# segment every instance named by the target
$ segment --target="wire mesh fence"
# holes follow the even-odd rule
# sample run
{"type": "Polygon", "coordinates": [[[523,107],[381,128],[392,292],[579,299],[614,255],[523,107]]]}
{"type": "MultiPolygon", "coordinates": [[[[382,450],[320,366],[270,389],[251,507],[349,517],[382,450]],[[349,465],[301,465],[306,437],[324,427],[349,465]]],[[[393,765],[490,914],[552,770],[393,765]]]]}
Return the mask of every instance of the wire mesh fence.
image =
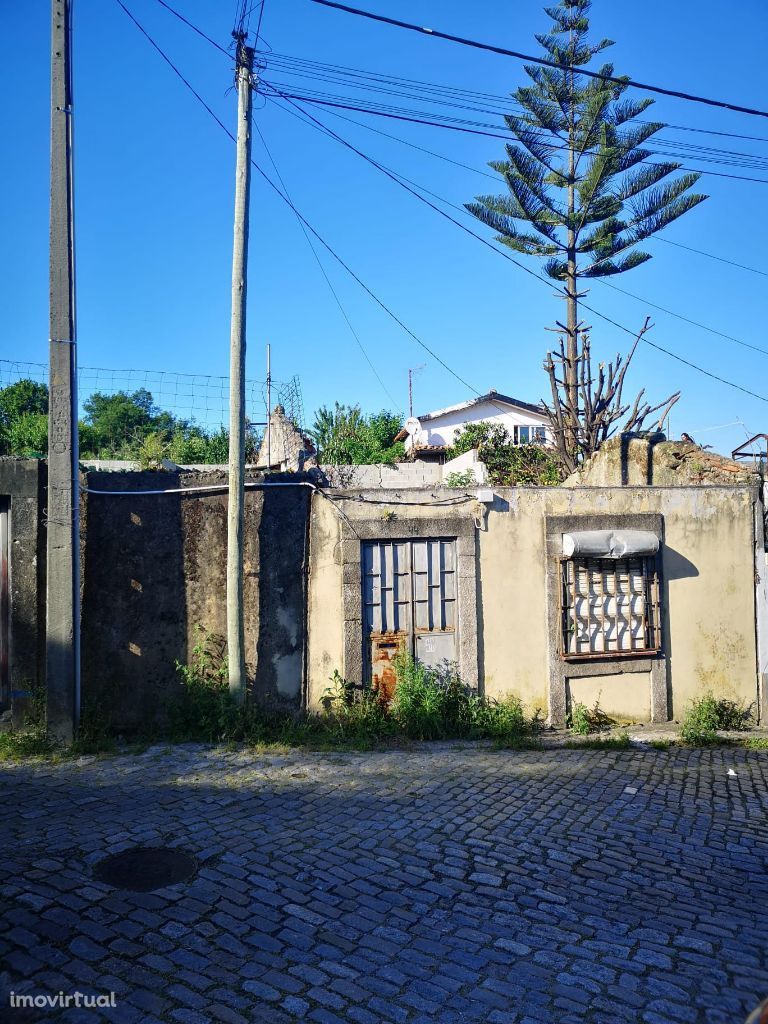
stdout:
{"type": "MultiPolygon", "coordinates": [[[[181,456],[184,461],[224,461],[229,421],[229,377],[161,370],[143,370],[80,366],[77,373],[81,447],[85,453],[103,457],[135,457],[140,447],[150,442],[157,448],[172,446],[164,454],[181,456]]],[[[10,454],[36,454],[43,446],[43,431],[48,432],[41,402],[47,407],[44,390],[48,384],[48,364],[19,360],[0,360],[0,391],[30,381],[27,391],[37,395],[38,406],[20,407],[14,422],[5,424],[5,447],[10,454]]],[[[302,430],[305,426],[301,386],[298,376],[286,380],[264,380],[246,379],[246,416],[251,449],[256,448],[271,407],[282,406],[287,416],[302,430]]]]}

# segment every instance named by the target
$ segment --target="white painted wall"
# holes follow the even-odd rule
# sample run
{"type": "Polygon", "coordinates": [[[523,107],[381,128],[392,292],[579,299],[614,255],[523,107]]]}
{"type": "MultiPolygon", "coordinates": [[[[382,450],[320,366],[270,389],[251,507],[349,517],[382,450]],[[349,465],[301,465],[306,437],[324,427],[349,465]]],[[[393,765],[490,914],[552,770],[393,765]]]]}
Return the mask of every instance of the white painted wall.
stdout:
{"type": "Polygon", "coordinates": [[[422,432],[414,438],[409,436],[405,442],[407,450],[415,442],[417,446],[426,445],[451,445],[459,429],[469,423],[482,422],[501,423],[512,437],[514,425],[527,426],[544,426],[547,430],[547,438],[551,441],[551,432],[548,417],[488,401],[466,408],[443,414],[422,422],[422,432]]]}

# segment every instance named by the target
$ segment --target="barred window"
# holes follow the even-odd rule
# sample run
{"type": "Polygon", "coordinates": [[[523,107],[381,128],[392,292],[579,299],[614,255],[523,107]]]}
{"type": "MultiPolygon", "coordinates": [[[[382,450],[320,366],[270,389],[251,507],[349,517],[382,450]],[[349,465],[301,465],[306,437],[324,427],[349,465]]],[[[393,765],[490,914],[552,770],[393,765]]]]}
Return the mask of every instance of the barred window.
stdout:
{"type": "Polygon", "coordinates": [[[651,654],[659,652],[661,645],[660,610],[660,590],[655,556],[637,556],[620,559],[576,557],[562,560],[562,654],[567,659],[651,654]]]}

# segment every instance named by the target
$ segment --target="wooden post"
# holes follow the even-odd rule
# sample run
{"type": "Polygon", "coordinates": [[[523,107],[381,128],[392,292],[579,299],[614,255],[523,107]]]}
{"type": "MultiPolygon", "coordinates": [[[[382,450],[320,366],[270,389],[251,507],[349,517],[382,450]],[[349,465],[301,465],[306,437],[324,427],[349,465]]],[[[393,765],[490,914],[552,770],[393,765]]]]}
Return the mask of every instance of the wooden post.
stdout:
{"type": "Polygon", "coordinates": [[[244,553],[245,394],[246,312],[249,201],[251,157],[251,130],[253,49],[245,46],[244,34],[238,38],[237,61],[238,115],[232,290],[230,361],[230,417],[227,573],[227,623],[229,690],[239,703],[243,703],[246,693],[246,679],[243,588],[244,553]]]}
{"type": "Polygon", "coordinates": [[[47,596],[46,645],[47,725],[52,738],[64,743],[72,742],[79,719],[79,516],[77,418],[72,130],[71,0],[52,0],[50,253],[49,418],[47,513],[47,596]]]}

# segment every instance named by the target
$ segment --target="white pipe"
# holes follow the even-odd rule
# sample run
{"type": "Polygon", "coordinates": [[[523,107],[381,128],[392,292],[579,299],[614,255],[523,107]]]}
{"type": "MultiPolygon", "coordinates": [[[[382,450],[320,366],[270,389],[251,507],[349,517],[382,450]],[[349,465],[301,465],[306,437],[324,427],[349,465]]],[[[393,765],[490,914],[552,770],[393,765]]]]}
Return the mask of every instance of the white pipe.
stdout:
{"type": "MultiPolygon", "coordinates": [[[[132,496],[176,494],[198,492],[229,491],[229,483],[223,483],[217,485],[195,486],[190,487],[148,490],[108,490],[94,489],[81,486],[80,490],[85,493],[103,495],[132,496]]],[[[244,486],[253,488],[274,487],[288,487],[305,486],[322,493],[322,489],[307,481],[285,482],[260,482],[246,481],[244,486]]]]}

